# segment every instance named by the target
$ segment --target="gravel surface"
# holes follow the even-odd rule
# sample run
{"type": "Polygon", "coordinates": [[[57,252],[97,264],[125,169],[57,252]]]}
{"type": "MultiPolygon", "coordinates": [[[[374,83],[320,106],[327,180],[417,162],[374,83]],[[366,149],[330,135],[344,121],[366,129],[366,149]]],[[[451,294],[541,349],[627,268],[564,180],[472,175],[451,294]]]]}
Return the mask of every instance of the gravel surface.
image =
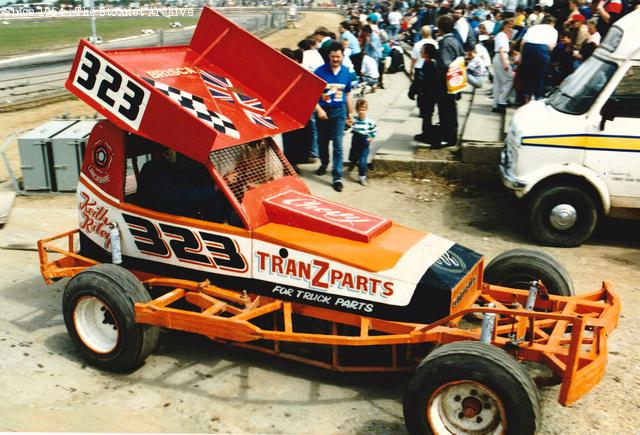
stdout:
{"type": "MultiPolygon", "coordinates": [[[[139,370],[127,375],[113,375],[85,365],[66,334],[60,307],[64,281],[48,287],[41,282],[35,251],[0,251],[0,349],[3,355],[0,365],[0,431],[194,432],[403,434],[402,393],[408,375],[340,374],[217,344],[200,337],[169,331],[161,335],[159,348],[139,370]]],[[[640,386],[639,347],[634,324],[640,320],[639,223],[607,220],[590,243],[574,249],[544,249],[557,257],[572,274],[578,294],[598,288],[603,279],[612,280],[624,303],[619,326],[610,338],[607,372],[600,384],[576,404],[565,408],[557,403],[559,386],[541,389],[543,413],[542,434],[635,434],[640,426],[640,386]]],[[[414,180],[404,176],[373,178],[368,188],[361,187],[353,180],[345,180],[345,191],[340,195],[330,188],[330,178],[313,176],[310,164],[302,174],[316,194],[393,218],[396,222],[445,236],[491,257],[507,249],[530,245],[519,217],[517,204],[501,189],[486,189],[451,184],[435,179],[414,180]]],[[[75,199],[71,196],[18,198],[8,225],[0,233],[0,238],[24,234],[52,234],[75,225],[75,199]]]]}

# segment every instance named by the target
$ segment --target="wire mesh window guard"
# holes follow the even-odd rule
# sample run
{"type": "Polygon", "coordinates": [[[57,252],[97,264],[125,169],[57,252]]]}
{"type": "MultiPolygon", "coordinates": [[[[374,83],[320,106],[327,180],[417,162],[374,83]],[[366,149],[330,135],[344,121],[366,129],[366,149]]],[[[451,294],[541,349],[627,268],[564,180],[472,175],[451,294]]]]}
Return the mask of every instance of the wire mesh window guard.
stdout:
{"type": "Polygon", "coordinates": [[[212,151],[209,155],[211,161],[217,171],[233,193],[237,200],[241,203],[246,191],[274,180],[290,175],[295,175],[295,171],[275,148],[275,143],[266,139],[256,141],[212,151]]]}

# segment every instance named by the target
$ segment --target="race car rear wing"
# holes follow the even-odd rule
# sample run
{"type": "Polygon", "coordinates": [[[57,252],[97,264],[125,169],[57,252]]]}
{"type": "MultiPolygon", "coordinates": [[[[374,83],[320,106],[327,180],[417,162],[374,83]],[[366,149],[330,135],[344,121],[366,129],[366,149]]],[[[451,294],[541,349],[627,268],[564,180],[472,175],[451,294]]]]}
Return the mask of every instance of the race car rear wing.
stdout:
{"type": "Polygon", "coordinates": [[[103,51],[84,40],[80,42],[66,86],[73,93],[121,128],[160,143],[203,163],[208,163],[211,151],[301,128],[305,125],[325,85],[323,81],[297,64],[210,8],[205,6],[190,44],[186,46],[143,48],[103,51]]]}

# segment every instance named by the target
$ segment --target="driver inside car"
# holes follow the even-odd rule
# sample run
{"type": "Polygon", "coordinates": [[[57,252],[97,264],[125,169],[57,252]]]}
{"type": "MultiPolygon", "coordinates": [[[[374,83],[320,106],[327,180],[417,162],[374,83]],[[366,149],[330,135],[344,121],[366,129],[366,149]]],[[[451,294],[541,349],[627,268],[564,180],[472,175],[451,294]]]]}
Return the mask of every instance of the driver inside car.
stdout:
{"type": "Polygon", "coordinates": [[[216,185],[204,166],[169,148],[163,147],[160,152],[155,152],[152,159],[144,165],[140,173],[138,193],[139,203],[142,207],[161,212],[198,219],[222,223],[230,214],[230,204],[216,185]]]}

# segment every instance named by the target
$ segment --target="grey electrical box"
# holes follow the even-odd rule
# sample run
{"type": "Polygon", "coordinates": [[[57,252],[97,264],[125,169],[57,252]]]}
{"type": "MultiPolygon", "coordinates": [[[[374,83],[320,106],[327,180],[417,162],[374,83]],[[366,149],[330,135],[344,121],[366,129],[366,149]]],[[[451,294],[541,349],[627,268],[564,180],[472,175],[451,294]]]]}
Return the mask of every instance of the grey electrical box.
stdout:
{"type": "Polygon", "coordinates": [[[85,120],[71,119],[49,121],[41,126],[26,133],[18,138],[18,144],[21,160],[21,166],[23,177],[23,188],[27,191],[48,191],[57,192],[74,191],[76,188],[88,136],[98,120],[85,120]]]}
{"type": "Polygon", "coordinates": [[[51,138],[53,153],[53,166],[57,187],[57,191],[64,192],[72,192],[76,190],[82,164],[87,141],[90,134],[97,121],[95,120],[81,120],[64,130],[60,132],[51,138]]]}

